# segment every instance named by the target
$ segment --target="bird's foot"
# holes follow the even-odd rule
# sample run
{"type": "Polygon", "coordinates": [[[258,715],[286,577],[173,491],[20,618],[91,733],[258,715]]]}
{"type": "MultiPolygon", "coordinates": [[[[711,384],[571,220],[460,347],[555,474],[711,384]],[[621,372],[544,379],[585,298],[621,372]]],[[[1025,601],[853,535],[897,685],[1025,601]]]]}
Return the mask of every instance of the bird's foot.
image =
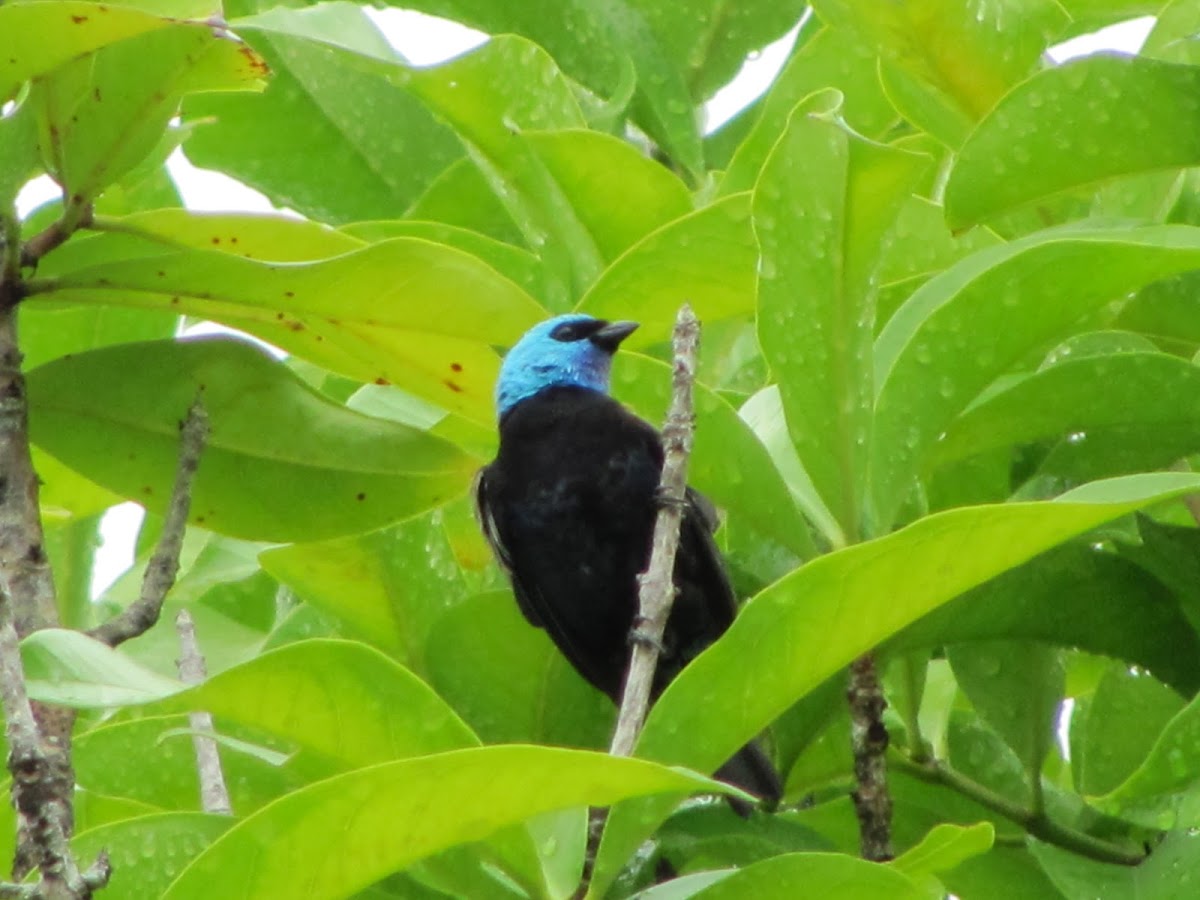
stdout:
{"type": "Polygon", "coordinates": [[[655,489],[655,501],[659,509],[670,508],[682,511],[687,509],[688,502],[686,497],[678,497],[668,494],[661,485],[655,489]]]}
{"type": "Polygon", "coordinates": [[[655,648],[660,655],[665,654],[666,648],[662,642],[646,630],[645,627],[648,623],[646,619],[638,617],[629,633],[628,640],[631,645],[640,645],[655,648]]]}

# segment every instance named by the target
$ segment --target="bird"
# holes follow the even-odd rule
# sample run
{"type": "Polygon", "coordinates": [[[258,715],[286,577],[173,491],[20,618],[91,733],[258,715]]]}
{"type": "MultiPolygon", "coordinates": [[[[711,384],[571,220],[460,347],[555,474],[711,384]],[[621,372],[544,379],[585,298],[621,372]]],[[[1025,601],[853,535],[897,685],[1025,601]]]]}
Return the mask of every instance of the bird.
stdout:
{"type": "MultiPolygon", "coordinates": [[[[539,323],[526,332],[503,358],[495,393],[500,442],[495,459],[481,470],[475,482],[476,513],[493,554],[509,578],[518,606],[529,624],[542,629],[581,676],[618,704],[629,662],[631,633],[638,607],[638,575],[648,567],[653,527],[661,504],[659,490],[664,448],[658,431],[609,395],[611,368],[618,347],[639,324],[568,313],[539,323]]],[[[652,689],[655,698],[686,665],[730,626],[736,613],[736,598],[712,535],[718,520],[708,499],[688,487],[674,572],[676,596],[666,627],[652,689]]],[[[751,741],[715,773],[773,806],[783,794],[779,776],[760,745],[751,741]]],[[[746,805],[733,803],[740,815],[748,814],[746,805]]]]}

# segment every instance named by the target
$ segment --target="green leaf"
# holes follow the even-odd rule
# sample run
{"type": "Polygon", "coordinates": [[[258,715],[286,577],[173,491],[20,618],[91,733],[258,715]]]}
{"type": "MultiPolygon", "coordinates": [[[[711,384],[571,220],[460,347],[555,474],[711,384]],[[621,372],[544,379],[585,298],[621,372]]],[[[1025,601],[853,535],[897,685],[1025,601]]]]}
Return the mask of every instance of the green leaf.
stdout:
{"type": "Polygon", "coordinates": [[[75,518],[45,532],[45,551],[51,561],[60,623],[66,628],[86,629],[92,625],[91,583],[97,550],[101,544],[100,527],[100,514],[75,518]]]}
{"type": "Polygon", "coordinates": [[[1157,735],[1147,755],[1125,780],[1094,801],[1098,807],[1113,814],[1159,828],[1169,828],[1195,824],[1198,818],[1193,810],[1180,815],[1180,803],[1184,796],[1193,792],[1200,773],[1200,702],[1195,698],[1171,718],[1157,735]]]}
{"type": "Polygon", "coordinates": [[[563,308],[568,301],[564,290],[558,285],[550,282],[537,257],[531,253],[509,243],[502,242],[479,232],[434,221],[404,220],[384,220],[354,223],[341,229],[342,233],[371,242],[377,242],[397,237],[410,237],[450,246],[479,258],[505,277],[525,290],[549,309],[563,308]]]}
{"type": "Polygon", "coordinates": [[[0,101],[8,101],[22,82],[49,72],[97,49],[132,36],[170,27],[172,21],[125,6],[113,6],[76,0],[63,0],[52,4],[41,2],[9,2],[0,11],[0,101]]]}
{"type": "Polygon", "coordinates": [[[836,89],[843,97],[842,115],[850,126],[867,137],[879,137],[897,120],[897,114],[879,86],[876,53],[846,30],[823,27],[795,52],[773,83],[766,97],[761,114],[750,133],[738,147],[720,184],[722,194],[752,190],[765,161],[785,130],[796,106],[812,94],[828,88],[836,89]]]}
{"type": "MultiPolygon", "coordinates": [[[[806,524],[797,506],[789,501],[787,487],[765,448],[748,425],[720,395],[697,383],[694,392],[696,423],[695,444],[689,462],[689,481],[718,505],[801,556],[811,555],[813,549],[806,524]]],[[[618,359],[613,376],[614,395],[630,403],[640,415],[655,424],[664,421],[670,400],[671,368],[666,364],[641,355],[627,354],[618,359]]]]}
{"type": "MultiPolygon", "coordinates": [[[[637,0],[603,7],[594,7],[575,3],[564,5],[553,0],[515,4],[480,4],[463,0],[414,0],[407,7],[452,18],[493,35],[521,34],[547,50],[569,75],[604,98],[619,93],[628,81],[627,70],[632,66],[636,73],[636,88],[631,111],[636,123],[687,171],[696,176],[703,170],[702,151],[695,107],[678,48],[681,42],[720,40],[723,20],[715,14],[705,19],[702,12],[690,6],[675,13],[668,7],[661,13],[637,0]],[[669,34],[651,26],[657,15],[666,15],[679,31],[669,34]],[[687,23],[681,27],[674,24],[680,19],[687,23]]],[[[771,5],[781,12],[795,3],[790,0],[785,4],[771,5]]]]}
{"type": "Polygon", "coordinates": [[[927,452],[957,416],[988,384],[1028,353],[1068,337],[1083,315],[1139,286],[1200,265],[1200,230],[1175,225],[1128,229],[1052,230],[972,255],[923,285],[893,316],[875,344],[877,395],[870,478],[877,530],[891,524],[927,452]]]}
{"type": "Polygon", "coordinates": [[[955,147],[971,124],[983,117],[1011,87],[1026,78],[1051,40],[1069,21],[1060,6],[1051,0],[1027,0],[1018,13],[999,7],[970,8],[952,0],[920,0],[882,8],[869,0],[821,0],[813,6],[822,19],[833,27],[849,29],[878,50],[883,61],[884,87],[907,119],[955,147]]]}
{"type": "Polygon", "coordinates": [[[143,900],[150,897],[159,897],[184,867],[231,827],[235,821],[232,817],[192,812],[171,812],[127,819],[83,832],[72,840],[72,850],[83,865],[89,864],[101,851],[108,853],[113,869],[112,879],[104,888],[104,895],[119,900],[143,900]]]}
{"type": "Polygon", "coordinates": [[[509,591],[495,591],[470,598],[447,611],[435,623],[424,645],[429,682],[487,743],[522,742],[603,748],[611,732],[613,709],[611,702],[582,679],[553,645],[545,632],[528,625],[509,591]]]}
{"type": "Polygon", "coordinates": [[[494,421],[492,384],[500,363],[489,344],[512,342],[547,313],[531,297],[480,260],[457,249],[414,238],[396,238],[331,258],[298,264],[258,262],[214,250],[181,250],[153,257],[116,260],[31,281],[31,289],[46,300],[111,304],[184,312],[238,327],[332,370],[366,382],[395,383],[450,410],[489,425],[494,421]]]}
{"type": "Polygon", "coordinates": [[[201,396],[212,427],[192,493],[191,520],[227,534],[262,540],[308,539],[366,530],[442,503],[464,490],[476,463],[453,446],[399,424],[362,416],[325,400],[264,353],[238,340],[207,339],[188,342],[153,342],[100,349],[47,364],[29,374],[32,438],[42,447],[101,484],[158,512],[165,509],[178,460],[178,424],[197,395],[201,396]],[[152,382],[141,376],[153,371],[152,382]]]}
{"type": "Polygon", "coordinates": [[[1159,462],[1145,466],[1153,469],[1200,449],[1200,403],[1194,407],[1187,401],[1200,394],[1200,369],[1180,358],[1158,353],[1132,352],[1064,360],[1024,379],[978,403],[956,419],[930,452],[928,465],[932,467],[984,451],[1047,438],[1066,438],[1074,442],[1110,436],[1118,440],[1131,431],[1141,431],[1158,451],[1159,462]],[[1098,383],[1106,385],[1105,391],[1096,391],[1098,383]]]}
{"type": "Polygon", "coordinates": [[[954,869],[962,863],[991,849],[995,836],[995,830],[991,823],[985,822],[968,827],[946,824],[939,825],[930,831],[919,845],[908,850],[887,865],[902,872],[910,878],[918,880],[954,869]]]}
{"type": "Polygon", "coordinates": [[[196,859],[169,888],[162,900],[239,896],[247,899],[303,896],[314,899],[343,897],[440,850],[488,837],[499,829],[546,811],[588,805],[605,806],[625,797],[652,794],[678,795],[717,786],[705,778],[634,759],[621,759],[594,752],[530,746],[506,746],[464,750],[390,763],[346,773],[295,792],[235,825],[196,859]]]}
{"type": "Polygon", "coordinates": [[[577,130],[528,132],[529,142],[576,211],[605,261],[610,261],[648,234],[692,211],[691,197],[684,183],[660,163],[643,155],[628,142],[595,131],[577,130]],[[597,172],[620,173],[621,204],[612,204],[612,184],[606,179],[597,178],[597,172]]]}
{"type": "Polygon", "coordinates": [[[182,209],[156,209],[118,217],[99,217],[94,226],[100,233],[77,237],[39,264],[39,275],[57,275],[100,264],[161,255],[166,256],[183,249],[216,250],[247,259],[274,262],[301,262],[324,259],[361,249],[370,240],[353,236],[320,223],[276,214],[194,211],[182,209]]]}
{"type": "Polygon", "coordinates": [[[1032,853],[1066,900],[1090,900],[1099,896],[1107,900],[1190,900],[1195,894],[1194,878],[1200,863],[1200,837],[1184,832],[1175,832],[1167,835],[1146,860],[1136,866],[1124,866],[1102,863],[1054,846],[1036,841],[1031,842],[1032,853]]]}
{"type": "Polygon", "coordinates": [[[610,265],[579,303],[578,311],[608,319],[634,316],[642,325],[626,344],[634,348],[669,339],[679,306],[686,299],[704,324],[730,317],[748,315],[753,312],[754,277],[757,254],[749,219],[749,194],[738,194],[673,221],[642,239],[610,265]]]}
{"type": "Polygon", "coordinates": [[[946,209],[952,227],[959,228],[1039,200],[1062,191],[1125,174],[1198,165],[1200,155],[1200,69],[1135,57],[1095,54],[1037,74],[1008,95],[978,127],[962,147],[946,185],[946,209]],[[1136,140],[1111,140],[1114,121],[1138,136],[1136,140]]]}
{"type": "Polygon", "coordinates": [[[1064,690],[1065,672],[1061,653],[1054,648],[1032,641],[999,641],[950,646],[947,651],[956,679],[978,713],[1015,751],[1037,796],[1040,792],[1041,767],[1053,741],[1059,706],[1064,690]]]}
{"type": "Polygon", "coordinates": [[[810,896],[825,896],[848,900],[923,900],[926,895],[914,882],[898,870],[842,854],[797,853],[780,855],[744,868],[691,896],[705,900],[733,900],[750,897],[766,900],[795,898],[798,891],[811,892],[810,896]]]}
{"type": "Polygon", "coordinates": [[[875,268],[882,243],[901,204],[928,163],[928,158],[867,142],[822,115],[821,106],[834,98],[824,95],[799,108],[766,163],[754,192],[753,223],[761,254],[758,269],[758,336],[765,356],[778,380],[789,431],[805,469],[845,534],[853,540],[860,535],[861,492],[867,465],[872,405],[872,368],[869,355],[873,334],[875,268]]]}
{"type": "Polygon", "coordinates": [[[1094,694],[1078,703],[1071,719],[1071,758],[1075,784],[1080,793],[1091,795],[1104,794],[1118,787],[1145,760],[1157,738],[1169,721],[1183,709],[1184,702],[1176,693],[1148,674],[1120,663],[1107,665],[1094,694]]]}
{"type": "Polygon", "coordinates": [[[328,18],[339,16],[345,4],[333,3],[300,10],[277,9],[236,22],[237,29],[267,32],[277,45],[309,47],[312,41],[326,43],[364,70],[381,74],[397,88],[418,98],[428,109],[453,128],[531,247],[539,250],[549,268],[580,294],[603,267],[598,248],[570,201],[523,133],[530,130],[582,127],[586,124],[571,87],[551,58],[541,48],[513,35],[499,36],[477,50],[437,67],[410,68],[397,64],[392,53],[382,54],[372,41],[368,46],[326,25],[328,18]]]}
{"type": "Polygon", "coordinates": [[[377,651],[361,643],[321,639],[298,642],[264,654],[157,704],[151,712],[209,711],[220,722],[234,722],[261,730],[317,756],[322,764],[340,770],[477,745],[474,734],[426,683],[377,651]]]}
{"type": "Polygon", "coordinates": [[[83,708],[100,708],[142,703],[161,698],[182,689],[182,683],[169,679],[141,666],[118,651],[77,631],[49,628],[35,631],[21,642],[22,656],[30,698],[44,702],[83,708]]]}
{"type": "MultiPolygon", "coordinates": [[[[765,447],[784,482],[809,521],[813,523],[831,546],[840,547],[846,545],[846,539],[838,523],[822,499],[799,457],[788,430],[778,385],[770,385],[752,396],[742,407],[739,413],[765,447]]],[[[804,558],[817,555],[815,550],[805,547],[799,551],[804,558]]]]}
{"type": "Polygon", "coordinates": [[[898,651],[980,640],[1015,640],[1048,642],[1063,647],[1077,647],[1091,653],[1115,657],[1149,670],[1158,678],[1188,696],[1200,688],[1200,640],[1176,597],[1145,569],[1109,552],[1099,551],[1080,541],[1056,548],[971,590],[898,633],[888,645],[898,651]],[[1142,622],[1143,628],[1129,628],[1130,621],[1142,622]]]}
{"type": "MultiPolygon", "coordinates": [[[[247,47],[216,33],[207,24],[174,24],[124,40],[69,64],[35,83],[30,100],[38,114],[41,152],[47,169],[63,187],[70,206],[78,209],[139,164],[154,149],[184,94],[201,91],[252,89],[265,72],[265,65],[247,47]]],[[[92,15],[108,17],[96,7],[92,15]]]]}
{"type": "MultiPolygon", "coordinates": [[[[964,508],[928,516],[895,533],[820,557],[780,580],[747,602],[729,630],[674,679],[650,712],[636,752],[647,757],[712,770],[802,696],[863,653],[961,593],[1067,539],[1134,510],[1197,490],[1200,475],[1164,473],[1101,481],[1051,502],[964,508]],[[893,585],[907,583],[911,588],[898,597],[893,585]],[[780,661],[803,660],[803,666],[780,661]]],[[[630,854],[669,810],[663,802],[639,801],[612,811],[597,860],[593,890],[603,892],[630,854]]]]}
{"type": "MultiPolygon", "coordinates": [[[[78,785],[91,792],[160,810],[198,810],[200,802],[199,781],[192,739],[179,733],[189,727],[188,717],[180,715],[108,722],[74,737],[73,758],[78,785]],[[146,765],[147,759],[153,759],[154,765],[146,765]]],[[[251,756],[221,749],[221,761],[233,807],[239,815],[245,815],[305,782],[296,773],[266,764],[251,756]]]]}
{"type": "Polygon", "coordinates": [[[685,72],[690,92],[694,100],[703,100],[733,80],[748,56],[783,35],[800,20],[805,10],[805,3],[794,0],[746,0],[732,4],[722,0],[690,0],[684,3],[665,3],[654,0],[630,0],[629,5],[642,14],[676,67],[685,72]]]}
{"type": "Polygon", "coordinates": [[[1022,847],[997,846],[987,853],[967,860],[941,878],[947,890],[958,896],[980,900],[1006,900],[1017,895],[1024,900],[1063,900],[1062,894],[1054,887],[1029,851],[1022,847]]]}
{"type": "MultiPolygon", "coordinates": [[[[259,96],[235,95],[188,98],[183,116],[198,127],[186,147],[187,156],[199,165],[224,171],[265,193],[277,206],[288,207],[323,221],[338,222],[398,216],[431,184],[439,172],[462,155],[462,147],[451,131],[412,93],[397,90],[383,71],[364,69],[352,59],[316,42],[290,39],[243,28],[236,26],[268,60],[273,74],[266,91],[259,96]],[[329,177],[330,160],[337,160],[336,177],[329,177]]],[[[398,60],[384,37],[361,8],[350,4],[325,4],[309,12],[329,34],[345,44],[372,50],[381,57],[398,60]]]]}
{"type": "Polygon", "coordinates": [[[430,629],[446,610],[463,599],[468,590],[442,528],[443,514],[439,511],[377,531],[320,542],[300,543],[265,551],[259,558],[264,569],[296,592],[303,599],[346,623],[348,632],[385,651],[415,671],[424,672],[426,645],[430,629]]]}
{"type": "Polygon", "coordinates": [[[27,102],[22,104],[10,114],[0,118],[0,208],[7,212],[24,184],[39,172],[40,162],[38,150],[37,131],[32,105],[27,102]]]}

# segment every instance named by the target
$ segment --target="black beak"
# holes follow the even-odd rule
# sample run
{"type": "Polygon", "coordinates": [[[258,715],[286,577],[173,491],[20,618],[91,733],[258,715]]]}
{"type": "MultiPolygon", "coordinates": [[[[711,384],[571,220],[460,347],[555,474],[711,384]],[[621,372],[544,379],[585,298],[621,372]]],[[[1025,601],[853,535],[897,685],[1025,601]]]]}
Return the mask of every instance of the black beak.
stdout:
{"type": "Polygon", "coordinates": [[[620,321],[607,324],[588,337],[592,343],[611,354],[615,352],[622,341],[635,331],[639,327],[639,323],[630,321],[620,321]]]}

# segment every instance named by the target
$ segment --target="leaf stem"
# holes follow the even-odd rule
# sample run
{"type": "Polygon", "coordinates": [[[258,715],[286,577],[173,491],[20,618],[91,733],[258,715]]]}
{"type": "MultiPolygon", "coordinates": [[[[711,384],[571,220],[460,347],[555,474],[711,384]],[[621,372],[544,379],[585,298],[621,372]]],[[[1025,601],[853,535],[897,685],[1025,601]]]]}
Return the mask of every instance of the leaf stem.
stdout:
{"type": "Polygon", "coordinates": [[[928,783],[941,785],[954,790],[1023,828],[1030,836],[1100,862],[1130,866],[1139,864],[1146,858],[1145,854],[1096,838],[1084,832],[1050,819],[1043,811],[1027,808],[1015,803],[954,769],[944,761],[932,760],[926,763],[918,763],[901,754],[893,754],[893,759],[903,771],[928,783]]]}

